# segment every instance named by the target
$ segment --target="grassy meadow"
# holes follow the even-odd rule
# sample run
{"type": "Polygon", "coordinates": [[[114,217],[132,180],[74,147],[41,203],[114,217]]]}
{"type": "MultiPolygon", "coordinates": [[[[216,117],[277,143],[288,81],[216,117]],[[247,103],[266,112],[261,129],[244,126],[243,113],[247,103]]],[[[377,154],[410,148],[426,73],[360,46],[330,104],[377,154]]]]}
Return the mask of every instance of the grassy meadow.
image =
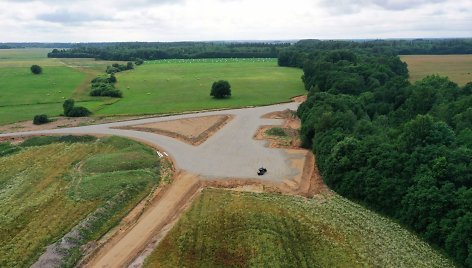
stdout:
{"type": "Polygon", "coordinates": [[[145,267],[429,267],[453,267],[453,264],[417,237],[399,225],[337,195],[327,196],[320,200],[272,194],[260,194],[236,192],[214,189],[205,189],[146,261],[145,267]]]}
{"type": "Polygon", "coordinates": [[[0,125],[32,119],[36,114],[47,114],[52,117],[62,114],[62,104],[65,99],[74,98],[79,106],[86,106],[97,116],[160,114],[219,108],[232,108],[256,105],[263,105],[287,101],[292,97],[305,93],[300,78],[302,71],[298,69],[278,67],[275,59],[223,59],[201,60],[167,60],[147,62],[133,70],[117,74],[119,89],[123,91],[123,98],[118,100],[105,97],[89,97],[90,81],[98,75],[103,75],[107,65],[111,65],[113,62],[90,59],[50,59],[45,56],[52,49],[0,49],[0,125]],[[233,97],[225,100],[215,100],[208,95],[213,82],[221,79],[229,80],[232,86],[233,97]],[[32,75],[28,67],[36,63],[43,67],[43,75],[32,75]]]}
{"type": "MultiPolygon", "coordinates": [[[[141,144],[123,138],[113,137],[98,140],[92,137],[72,137],[39,137],[30,139],[17,146],[4,143],[0,146],[0,267],[26,267],[35,262],[47,246],[61,238],[89,214],[106,206],[88,222],[88,227],[81,230],[82,236],[80,244],[99,238],[109,230],[159,182],[159,161],[153,150],[141,144]]],[[[82,254],[77,247],[66,253],[72,263],[82,254]]]]}
{"type": "Polygon", "coordinates": [[[96,113],[100,115],[129,114],[147,114],[170,113],[219,108],[241,107],[255,105],[263,105],[288,101],[294,96],[306,93],[300,80],[302,73],[301,69],[278,67],[275,59],[215,59],[211,60],[172,60],[150,61],[132,71],[117,73],[118,82],[117,87],[123,91],[124,98],[112,105],[106,106],[96,113]],[[209,96],[212,83],[220,79],[228,80],[232,87],[232,97],[224,100],[215,100],[209,96]]]}
{"type": "Polygon", "coordinates": [[[52,49],[0,49],[0,125],[32,119],[36,114],[47,114],[51,116],[58,116],[63,112],[62,104],[65,99],[72,98],[76,99],[79,105],[96,110],[106,103],[106,98],[93,98],[88,95],[91,80],[97,75],[103,73],[109,62],[90,59],[53,59],[47,58],[47,54],[52,49]],[[43,73],[39,75],[33,75],[30,70],[30,65],[37,64],[43,68],[43,73]]]}
{"type": "Polygon", "coordinates": [[[446,76],[461,86],[463,86],[467,83],[472,81],[472,55],[409,55],[407,56],[401,56],[401,59],[408,64],[408,68],[410,72],[410,80],[413,82],[420,80],[429,75],[434,74],[438,74],[442,76],[446,76]]]}

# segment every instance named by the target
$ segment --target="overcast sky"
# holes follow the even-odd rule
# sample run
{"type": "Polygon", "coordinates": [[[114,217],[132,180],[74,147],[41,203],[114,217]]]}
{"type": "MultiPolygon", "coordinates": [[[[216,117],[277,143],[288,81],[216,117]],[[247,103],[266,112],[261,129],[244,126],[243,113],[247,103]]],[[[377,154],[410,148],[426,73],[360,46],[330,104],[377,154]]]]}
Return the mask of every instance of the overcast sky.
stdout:
{"type": "Polygon", "coordinates": [[[320,39],[406,38],[429,37],[472,37],[472,0],[292,0],[75,0],[0,0],[0,42],[61,42],[128,41],[238,40],[281,40],[315,38],[320,39]]]}

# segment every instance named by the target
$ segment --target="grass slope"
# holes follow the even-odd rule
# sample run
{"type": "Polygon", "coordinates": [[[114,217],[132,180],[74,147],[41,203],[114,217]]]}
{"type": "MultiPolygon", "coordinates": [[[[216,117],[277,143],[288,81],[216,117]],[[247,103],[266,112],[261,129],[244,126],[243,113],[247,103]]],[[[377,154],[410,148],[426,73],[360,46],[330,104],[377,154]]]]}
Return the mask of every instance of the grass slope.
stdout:
{"type": "Polygon", "coordinates": [[[449,267],[454,266],[424,242],[397,224],[341,197],[336,195],[320,200],[270,194],[240,193],[214,189],[208,189],[203,191],[194,203],[146,261],[145,267],[449,267]]]}
{"type": "MultiPolygon", "coordinates": [[[[82,230],[84,235],[82,244],[101,236],[113,226],[158,183],[158,160],[153,150],[138,143],[121,138],[114,137],[97,140],[93,138],[57,137],[42,137],[29,140],[11,150],[14,146],[3,144],[0,148],[2,152],[11,153],[0,158],[0,267],[26,267],[35,262],[47,246],[63,236],[90,213],[106,205],[110,210],[91,221],[88,229],[82,230]]],[[[75,254],[74,258],[80,255],[80,250],[74,249],[69,254],[75,254]]]]}
{"type": "Polygon", "coordinates": [[[412,55],[410,56],[401,56],[401,59],[407,63],[410,74],[411,80],[413,82],[420,80],[429,75],[436,74],[449,77],[453,81],[462,86],[472,81],[472,55],[412,55]]]}
{"type": "Polygon", "coordinates": [[[122,90],[125,98],[114,104],[105,107],[97,113],[106,115],[119,114],[144,114],[169,113],[217,108],[239,107],[253,105],[262,105],[288,101],[294,96],[306,93],[300,80],[301,69],[278,67],[275,59],[267,60],[255,59],[219,60],[187,60],[155,61],[147,62],[135,70],[117,74],[118,82],[118,88],[122,90]],[[223,100],[215,100],[209,96],[212,83],[221,79],[228,80],[232,87],[232,98],[223,100]]]}

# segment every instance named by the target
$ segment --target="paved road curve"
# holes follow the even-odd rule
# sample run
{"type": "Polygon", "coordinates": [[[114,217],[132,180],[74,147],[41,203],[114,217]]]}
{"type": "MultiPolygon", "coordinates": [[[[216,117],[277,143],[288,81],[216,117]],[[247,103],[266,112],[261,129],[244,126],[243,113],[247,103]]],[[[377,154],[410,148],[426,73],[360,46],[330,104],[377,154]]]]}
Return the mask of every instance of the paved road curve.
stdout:
{"type": "Polygon", "coordinates": [[[262,165],[268,169],[268,173],[262,178],[278,181],[296,176],[300,171],[290,167],[289,163],[291,159],[303,157],[303,153],[297,154],[288,154],[283,150],[264,147],[265,141],[259,141],[252,139],[260,125],[274,125],[281,124],[282,120],[262,119],[261,116],[268,113],[288,109],[296,110],[299,103],[290,103],[251,108],[218,111],[161,117],[79,127],[37,131],[0,134],[0,137],[11,136],[22,136],[38,134],[101,134],[122,136],[141,140],[157,146],[165,150],[175,160],[177,168],[182,169],[193,174],[212,179],[236,178],[240,179],[249,178],[258,178],[256,171],[262,165]],[[114,127],[120,127],[187,118],[212,115],[222,115],[229,114],[234,115],[234,119],[229,122],[220,130],[199,146],[193,146],[166,136],[145,132],[130,130],[114,129],[114,127]]]}

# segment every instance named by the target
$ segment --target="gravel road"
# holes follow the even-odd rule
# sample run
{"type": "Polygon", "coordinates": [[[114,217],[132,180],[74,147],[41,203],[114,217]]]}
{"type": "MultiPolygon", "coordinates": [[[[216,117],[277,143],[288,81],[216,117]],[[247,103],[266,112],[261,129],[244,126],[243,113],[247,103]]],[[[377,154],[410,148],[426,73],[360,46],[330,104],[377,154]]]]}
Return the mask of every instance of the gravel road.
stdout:
{"type": "Polygon", "coordinates": [[[300,172],[289,165],[291,159],[303,157],[303,154],[289,154],[281,149],[268,148],[264,146],[266,142],[253,139],[254,134],[261,125],[276,125],[281,124],[282,120],[264,119],[260,116],[269,113],[288,109],[296,110],[299,103],[290,103],[259,107],[207,112],[151,118],[136,120],[78,127],[38,131],[23,132],[0,134],[0,137],[11,136],[22,136],[42,134],[96,134],[115,135],[138,139],[157,146],[165,150],[175,161],[176,167],[204,178],[213,179],[235,178],[239,179],[254,178],[280,181],[294,177],[300,172]],[[121,127],[179,119],[213,115],[223,115],[230,114],[235,117],[220,130],[199,146],[193,146],[169,137],[151,133],[131,130],[115,129],[115,127],[121,127]],[[262,166],[268,168],[268,173],[262,177],[256,176],[257,169],[262,166]]]}

